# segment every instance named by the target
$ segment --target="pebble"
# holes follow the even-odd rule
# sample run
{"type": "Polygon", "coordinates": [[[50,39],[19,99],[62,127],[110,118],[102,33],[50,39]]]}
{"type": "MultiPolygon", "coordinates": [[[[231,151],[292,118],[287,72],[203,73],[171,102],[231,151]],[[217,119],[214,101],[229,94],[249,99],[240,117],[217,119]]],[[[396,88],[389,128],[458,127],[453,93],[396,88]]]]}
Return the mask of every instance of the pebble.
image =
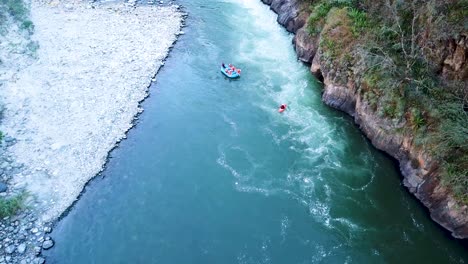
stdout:
{"type": "Polygon", "coordinates": [[[19,245],[17,249],[18,253],[23,254],[25,252],[26,248],[26,244],[23,243],[19,245]]]}
{"type": "Polygon", "coordinates": [[[52,227],[44,227],[43,231],[46,233],[50,233],[52,229],[50,228],[52,227]]]}
{"type": "Polygon", "coordinates": [[[45,259],[41,257],[37,257],[39,258],[35,258],[34,263],[37,264],[41,264],[45,263],[45,259]]]}
{"type": "Polygon", "coordinates": [[[41,247],[37,246],[36,247],[35,245],[34,250],[36,256],[40,254],[41,252],[41,247]]]}
{"type": "Polygon", "coordinates": [[[35,227],[31,229],[31,233],[35,234],[39,231],[38,228],[35,227]]]}
{"type": "Polygon", "coordinates": [[[12,254],[15,250],[16,249],[14,245],[10,245],[5,248],[5,252],[8,254],[12,254]]]}

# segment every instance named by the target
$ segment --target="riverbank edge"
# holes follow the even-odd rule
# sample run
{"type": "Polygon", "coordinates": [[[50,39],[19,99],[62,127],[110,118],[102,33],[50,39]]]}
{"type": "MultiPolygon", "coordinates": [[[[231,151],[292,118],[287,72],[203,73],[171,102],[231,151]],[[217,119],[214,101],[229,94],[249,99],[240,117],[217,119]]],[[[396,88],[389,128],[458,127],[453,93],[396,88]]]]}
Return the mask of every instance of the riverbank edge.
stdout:
{"type": "MultiPolygon", "coordinates": [[[[184,6],[177,5],[182,18],[180,29],[180,33],[176,37],[175,41],[173,43],[169,48],[167,55],[162,59],[162,64],[151,78],[151,82],[146,87],[146,96],[142,100],[138,101],[138,106],[140,110],[133,118],[130,128],[124,132],[124,136],[116,142],[107,154],[106,159],[102,167],[101,171],[88,180],[84,185],[81,191],[78,196],[72,204],[67,208],[55,219],[51,223],[52,228],[56,226],[63,218],[67,216],[77,203],[85,192],[87,187],[92,181],[96,180],[106,170],[111,157],[112,152],[119,147],[121,142],[127,138],[128,133],[138,125],[140,115],[144,113],[144,108],[141,107],[144,101],[146,101],[151,95],[150,89],[152,85],[156,82],[156,78],[158,74],[162,69],[170,56],[172,51],[179,40],[180,37],[185,34],[182,30],[184,28],[187,26],[186,21],[188,13],[184,11],[184,6]]],[[[136,4],[135,2],[132,3],[136,4]]]]}
{"type": "MultiPolygon", "coordinates": [[[[129,128],[124,132],[124,136],[116,142],[113,147],[109,150],[107,154],[106,159],[102,167],[101,171],[89,179],[84,185],[78,196],[71,205],[62,212],[57,218],[50,222],[50,227],[46,227],[47,233],[51,233],[53,228],[64,218],[67,216],[79,201],[84,194],[88,185],[93,181],[97,179],[106,169],[110,159],[111,153],[118,148],[121,142],[126,139],[129,132],[138,125],[139,116],[144,112],[144,108],[141,107],[144,101],[151,96],[150,88],[156,80],[157,75],[162,69],[165,65],[165,63],[170,56],[172,51],[182,35],[185,34],[182,29],[187,26],[186,21],[188,14],[181,5],[174,5],[180,13],[182,18],[179,30],[180,30],[172,44],[169,48],[167,53],[165,57],[160,61],[162,61],[161,65],[154,74],[151,78],[150,83],[145,87],[146,95],[142,100],[138,101],[138,107],[140,110],[137,114],[133,116],[132,122],[129,128]]],[[[43,256],[42,251],[38,256],[46,260],[48,259],[43,256]]],[[[132,0],[131,5],[136,6],[136,2],[132,0]]]]}
{"type": "Polygon", "coordinates": [[[439,165],[436,160],[423,150],[417,147],[412,136],[387,133],[385,128],[389,127],[388,121],[381,118],[371,108],[366,100],[356,90],[353,83],[338,83],[336,73],[326,65],[322,65],[319,43],[320,33],[314,36],[309,35],[306,26],[310,12],[307,5],[296,0],[260,0],[278,15],[277,22],[294,35],[293,44],[299,60],[310,65],[310,70],[324,85],[322,100],[325,104],[346,113],[351,116],[364,134],[376,148],[385,152],[397,161],[403,178],[403,185],[428,209],[431,219],[450,232],[455,239],[468,239],[468,209],[466,205],[460,204],[440,181],[438,175],[439,165]]]}
{"type": "MultiPolygon", "coordinates": [[[[8,177],[6,181],[9,190],[1,195],[5,197],[9,197],[19,193],[25,193],[27,200],[24,208],[14,215],[3,218],[0,224],[0,233],[6,236],[0,245],[0,249],[3,253],[0,257],[0,264],[5,263],[34,263],[41,264],[46,262],[46,257],[41,253],[46,250],[54,246],[54,240],[49,235],[58,222],[62,220],[73,208],[84,193],[86,188],[90,182],[98,177],[106,168],[110,158],[112,151],[119,147],[120,142],[125,139],[130,130],[138,124],[139,117],[144,111],[142,104],[147,98],[151,96],[150,88],[156,80],[158,74],[164,66],[180,36],[184,34],[183,29],[186,25],[186,19],[188,14],[183,7],[172,2],[169,5],[179,14],[180,20],[178,31],[174,35],[174,40],[167,50],[163,58],[156,60],[161,62],[154,73],[148,79],[148,83],[144,88],[145,96],[137,102],[137,111],[128,127],[123,133],[122,137],[118,139],[107,153],[105,160],[99,172],[88,179],[74,201],[58,216],[47,221],[41,220],[41,213],[40,208],[34,208],[29,203],[36,198],[26,191],[16,188],[11,182],[13,175],[24,169],[24,165],[17,162],[9,149],[18,141],[13,137],[6,135],[3,144],[0,145],[1,153],[1,159],[10,164],[4,171],[8,177]],[[19,243],[14,243],[14,241],[22,241],[19,243]],[[10,243],[9,247],[5,246],[10,243]]],[[[137,6],[136,1],[130,1],[128,5],[130,9],[137,6]]],[[[94,8],[94,3],[86,7],[89,8],[94,8]]],[[[65,8],[70,9],[66,5],[65,8]]]]}

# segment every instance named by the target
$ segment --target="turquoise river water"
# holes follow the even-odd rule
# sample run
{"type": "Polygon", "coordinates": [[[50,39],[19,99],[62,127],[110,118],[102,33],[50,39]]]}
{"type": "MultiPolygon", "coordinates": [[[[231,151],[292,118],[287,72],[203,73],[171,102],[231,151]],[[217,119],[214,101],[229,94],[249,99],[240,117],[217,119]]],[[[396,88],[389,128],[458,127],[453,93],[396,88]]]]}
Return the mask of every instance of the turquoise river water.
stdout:
{"type": "Polygon", "coordinates": [[[306,66],[297,61],[291,42],[292,36],[276,23],[276,15],[258,0],[179,0],[189,15],[185,34],[179,40],[150,90],[151,95],[143,104],[145,111],[127,137],[111,154],[106,170],[87,186],[81,198],[57,225],[52,235],[56,242],[55,247],[45,253],[48,263],[332,263],[468,263],[468,254],[465,248],[430,220],[428,213],[403,187],[398,169],[394,162],[371,146],[348,116],[321,103],[321,85],[310,74],[306,66]],[[232,62],[243,69],[240,80],[228,81],[219,71],[220,61],[232,62]],[[283,102],[291,107],[280,115],[276,109],[283,102]]]}

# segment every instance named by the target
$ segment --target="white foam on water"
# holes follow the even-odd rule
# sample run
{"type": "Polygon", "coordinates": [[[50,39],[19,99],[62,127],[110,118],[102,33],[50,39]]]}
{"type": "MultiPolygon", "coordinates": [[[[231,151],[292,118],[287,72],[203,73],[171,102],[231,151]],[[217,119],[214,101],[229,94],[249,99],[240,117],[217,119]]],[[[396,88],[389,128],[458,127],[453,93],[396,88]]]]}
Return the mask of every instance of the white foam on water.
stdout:
{"type": "Polygon", "coordinates": [[[328,263],[325,261],[327,257],[334,255],[334,252],[338,252],[340,251],[343,244],[339,244],[335,246],[334,246],[329,249],[327,249],[322,245],[315,245],[314,250],[315,248],[316,254],[312,257],[311,262],[312,263],[328,263]]]}
{"type": "Polygon", "coordinates": [[[271,137],[273,141],[274,141],[276,145],[279,145],[281,143],[282,139],[279,137],[278,136],[270,127],[263,127],[262,129],[266,135],[272,136],[271,137]]]}
{"type": "Polygon", "coordinates": [[[406,231],[403,231],[402,233],[402,237],[403,241],[407,242],[408,243],[413,244],[413,243],[410,238],[406,231]]]}
{"type": "Polygon", "coordinates": [[[230,126],[231,130],[231,135],[236,136],[238,136],[238,128],[236,123],[230,118],[225,114],[224,113],[222,114],[223,118],[224,122],[225,122],[230,126]]]}
{"type": "Polygon", "coordinates": [[[281,220],[281,225],[280,234],[282,238],[282,239],[281,243],[284,243],[286,239],[287,233],[287,231],[290,225],[289,218],[287,216],[283,216],[281,220]]]}
{"type": "Polygon", "coordinates": [[[266,263],[271,263],[271,259],[269,251],[269,247],[271,243],[270,237],[269,239],[268,237],[265,239],[263,239],[261,248],[262,256],[262,262],[260,263],[268,264],[266,263]]]}
{"type": "Polygon", "coordinates": [[[423,232],[424,230],[424,225],[422,223],[418,223],[412,212],[410,215],[413,225],[418,231],[423,232]]]}
{"type": "Polygon", "coordinates": [[[308,204],[309,208],[309,211],[313,217],[314,217],[317,222],[322,223],[328,228],[333,228],[330,223],[331,219],[330,214],[330,208],[328,203],[327,202],[313,201],[308,204]]]}
{"type": "Polygon", "coordinates": [[[243,180],[245,177],[238,172],[232,167],[227,164],[226,160],[226,156],[224,152],[221,152],[220,155],[220,157],[218,157],[217,162],[218,164],[227,170],[231,172],[232,176],[238,180],[243,180]]]}
{"type": "Polygon", "coordinates": [[[361,231],[365,230],[364,229],[364,228],[353,222],[346,218],[335,218],[331,220],[337,222],[338,222],[346,226],[354,232],[361,231]]]}
{"type": "MultiPolygon", "coordinates": [[[[235,18],[237,25],[245,29],[245,37],[239,40],[237,62],[262,73],[261,78],[249,79],[248,87],[249,93],[255,93],[260,99],[253,102],[254,107],[270,115],[270,123],[260,129],[276,145],[285,143],[290,144],[289,149],[299,155],[296,168],[291,168],[287,174],[274,178],[257,178],[255,173],[261,166],[252,165],[252,169],[248,175],[242,175],[234,165],[230,165],[225,153],[221,151],[217,162],[230,172],[236,179],[235,188],[240,191],[260,193],[264,195],[285,194],[305,205],[316,222],[332,229],[337,225],[346,226],[350,232],[360,229],[359,225],[344,216],[334,218],[330,216],[330,206],[332,206],[332,197],[337,197],[330,186],[342,186],[351,191],[365,191],[375,179],[371,169],[361,169],[352,171],[340,162],[346,154],[347,138],[341,136],[345,134],[344,128],[336,127],[335,122],[331,122],[330,117],[322,115],[316,108],[321,107],[320,94],[311,92],[311,89],[319,89],[309,82],[310,73],[297,59],[291,44],[292,37],[276,21],[276,15],[259,1],[245,0],[229,0],[228,2],[237,4],[247,15],[235,18]],[[345,178],[341,179],[327,175],[324,180],[322,171],[334,172],[346,172],[346,176],[351,179],[360,175],[371,175],[362,185],[354,186],[347,184],[345,178]],[[277,106],[283,103],[288,104],[288,109],[279,116],[277,106]],[[288,132],[279,132],[275,128],[288,126],[288,132]]],[[[360,157],[363,162],[363,168],[369,168],[373,162],[370,153],[362,152],[360,157]]],[[[256,164],[255,159],[246,155],[247,160],[252,164],[256,164]]],[[[230,122],[225,116],[225,122],[230,122]]]]}

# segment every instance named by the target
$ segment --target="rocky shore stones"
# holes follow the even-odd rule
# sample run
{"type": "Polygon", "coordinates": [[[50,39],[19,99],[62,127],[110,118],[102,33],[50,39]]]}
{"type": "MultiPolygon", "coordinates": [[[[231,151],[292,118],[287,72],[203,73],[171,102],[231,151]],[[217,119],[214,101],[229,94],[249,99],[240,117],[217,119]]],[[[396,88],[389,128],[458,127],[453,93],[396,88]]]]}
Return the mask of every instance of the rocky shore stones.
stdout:
{"type": "Polygon", "coordinates": [[[16,249],[14,245],[10,245],[6,247],[5,248],[5,253],[10,254],[12,254],[15,250],[16,249]]]}
{"type": "Polygon", "coordinates": [[[0,193],[6,192],[7,190],[7,185],[5,183],[1,182],[0,183],[0,193]]]}
{"type": "Polygon", "coordinates": [[[51,228],[46,226],[45,228],[44,226],[44,233],[50,233],[52,229],[51,228]]]}
{"type": "MultiPolygon", "coordinates": [[[[21,68],[14,74],[15,80],[7,81],[0,91],[1,96],[6,107],[0,129],[17,140],[9,149],[19,164],[23,164],[21,171],[13,176],[12,183],[19,188],[23,187],[36,199],[41,219],[48,221],[54,220],[75,201],[87,182],[101,171],[108,153],[132,126],[134,116],[139,113],[139,102],[145,98],[150,84],[174,42],[182,24],[183,14],[174,6],[157,6],[137,5],[131,8],[122,3],[100,5],[96,3],[94,9],[88,9],[85,2],[61,1],[54,7],[37,0],[31,2],[31,19],[35,27],[34,37],[39,44],[36,61],[28,67],[21,68]],[[71,3],[73,10],[66,9],[71,3]],[[39,155],[30,155],[38,151],[39,155]]],[[[5,169],[11,166],[5,164],[5,169]]]]}
{"type": "Polygon", "coordinates": [[[54,245],[54,244],[53,240],[49,237],[48,236],[44,242],[43,241],[42,248],[45,250],[47,250],[53,247],[54,245]]]}
{"type": "MultiPolygon", "coordinates": [[[[65,0],[50,6],[49,1],[31,0],[30,19],[35,26],[34,39],[40,44],[33,59],[14,55],[16,64],[10,64],[0,63],[0,96],[2,100],[1,110],[5,104],[0,130],[6,134],[0,145],[0,197],[11,197],[23,189],[29,193],[28,207],[16,216],[3,218],[0,222],[0,263],[41,264],[46,260],[40,256],[42,250],[48,250],[54,246],[54,241],[46,235],[51,232],[50,221],[54,220],[76,199],[87,181],[101,171],[108,153],[133,125],[134,117],[142,111],[138,103],[145,98],[152,79],[158,71],[180,31],[184,15],[174,6],[139,6],[137,1],[131,0],[135,6],[130,8],[122,3],[104,4],[65,0]]],[[[19,37],[14,37],[14,43],[19,42],[19,37]]]]}
{"type": "Polygon", "coordinates": [[[41,247],[37,246],[34,247],[34,252],[37,257],[41,252],[42,248],[41,250],[41,247]]]}
{"type": "Polygon", "coordinates": [[[45,259],[41,257],[37,257],[39,258],[34,259],[33,263],[36,264],[41,264],[45,263],[45,259]]]}
{"type": "Polygon", "coordinates": [[[26,245],[27,244],[23,243],[21,244],[17,247],[17,251],[19,254],[23,254],[25,252],[26,248],[26,245]]]}

